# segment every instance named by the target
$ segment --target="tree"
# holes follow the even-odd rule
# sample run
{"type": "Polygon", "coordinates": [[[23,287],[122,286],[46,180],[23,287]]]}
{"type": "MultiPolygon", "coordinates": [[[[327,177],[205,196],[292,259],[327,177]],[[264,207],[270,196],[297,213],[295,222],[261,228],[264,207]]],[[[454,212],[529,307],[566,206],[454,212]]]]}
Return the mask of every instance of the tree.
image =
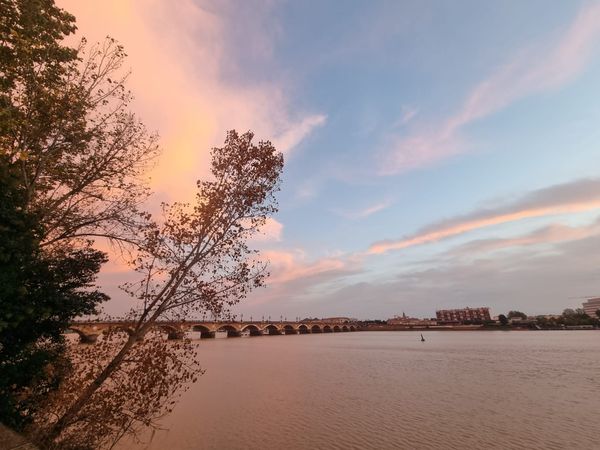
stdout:
{"type": "Polygon", "coordinates": [[[595,314],[599,320],[600,318],[600,309],[598,309],[599,310],[596,310],[595,314]]]}
{"type": "Polygon", "coordinates": [[[54,0],[3,0],[0,27],[0,85],[2,89],[0,96],[0,149],[18,166],[26,197],[26,209],[35,213],[44,227],[40,245],[44,247],[62,245],[91,246],[89,239],[101,236],[120,243],[134,240],[146,218],[138,206],[147,199],[148,191],[141,181],[145,171],[158,152],[156,137],[147,133],[144,127],[128,109],[131,97],[125,86],[127,74],[121,74],[121,67],[126,56],[122,47],[111,39],[89,48],[84,40],[77,49],[66,46],[61,41],[75,30],[74,17],[54,5],[54,0]]]}
{"type": "Polygon", "coordinates": [[[499,320],[501,325],[504,326],[506,326],[508,323],[509,322],[507,317],[503,314],[500,314],[498,317],[499,320]]]}
{"type": "MultiPolygon", "coordinates": [[[[135,429],[135,424],[148,424],[153,416],[165,406],[156,397],[149,403],[141,392],[136,391],[135,415],[122,408],[113,388],[128,380],[123,374],[143,373],[144,365],[137,360],[148,341],[143,339],[156,328],[160,319],[181,319],[193,311],[198,312],[206,311],[221,315],[228,313],[228,307],[240,301],[252,289],[263,285],[267,274],[265,265],[247,245],[247,241],[265,224],[267,217],[277,210],[274,194],[278,189],[284,159],[268,141],[252,144],[253,134],[249,132],[242,135],[230,130],[223,147],[213,149],[211,167],[213,179],[199,182],[195,205],[177,203],[163,206],[164,220],[147,229],[134,262],[140,277],[138,282],[127,285],[124,289],[139,300],[140,307],[130,318],[135,322],[124,339],[115,341],[116,345],[104,350],[98,364],[83,370],[85,383],[74,386],[67,402],[61,396],[47,417],[59,417],[56,421],[48,420],[48,438],[57,442],[71,441],[74,436],[80,436],[93,414],[94,406],[100,402],[111,410],[113,433],[124,433],[122,425],[126,423],[128,431],[135,429]]],[[[185,360],[185,355],[172,355],[166,347],[162,352],[162,363],[185,360]]],[[[169,385],[172,389],[195,377],[196,372],[190,371],[184,377],[173,379],[169,385]]],[[[88,441],[106,439],[89,430],[91,434],[88,441]]]]}
{"type": "Polygon", "coordinates": [[[108,298],[93,287],[94,278],[107,256],[94,249],[94,239],[102,236],[119,245],[135,245],[148,223],[148,215],[142,212],[140,206],[149,193],[143,182],[143,174],[158,152],[155,136],[149,134],[127,107],[132,97],[125,87],[127,74],[120,74],[125,55],[121,46],[111,39],[89,48],[84,40],[76,49],[66,46],[62,40],[75,31],[74,17],[56,6],[53,0],[0,0],[0,152],[3,182],[3,232],[1,246],[0,338],[2,342],[1,384],[15,389],[1,389],[6,412],[16,405],[16,410],[32,413],[32,402],[13,402],[25,392],[45,392],[50,385],[39,376],[58,363],[63,350],[61,334],[75,316],[95,311],[96,305],[108,298]]]}
{"type": "Polygon", "coordinates": [[[43,232],[43,228],[32,214],[25,210],[26,193],[20,184],[16,166],[10,163],[6,156],[0,156],[0,306],[0,402],[0,421],[8,425],[19,428],[25,424],[36,410],[40,399],[60,381],[61,369],[66,363],[61,356],[64,350],[62,332],[77,315],[94,313],[96,305],[108,298],[92,287],[95,276],[106,257],[103,253],[87,249],[64,253],[57,251],[50,253],[41,251],[39,247],[39,237],[43,232]]]}
{"type": "Polygon", "coordinates": [[[509,318],[507,319],[520,318],[524,320],[525,320],[529,317],[524,313],[519,311],[509,311],[507,317],[509,318]]]}

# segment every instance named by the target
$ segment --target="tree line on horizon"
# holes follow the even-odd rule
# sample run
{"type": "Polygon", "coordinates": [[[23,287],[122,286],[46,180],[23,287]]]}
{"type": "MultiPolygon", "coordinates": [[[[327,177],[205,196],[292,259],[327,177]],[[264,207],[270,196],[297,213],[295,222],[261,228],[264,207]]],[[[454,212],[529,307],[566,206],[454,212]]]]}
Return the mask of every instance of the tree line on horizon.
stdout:
{"type": "Polygon", "coordinates": [[[596,311],[596,317],[589,316],[582,308],[573,309],[567,308],[559,315],[540,315],[531,317],[521,311],[511,310],[506,315],[502,314],[498,315],[498,320],[502,326],[506,326],[510,324],[512,319],[517,319],[528,325],[536,325],[542,328],[559,328],[565,326],[600,326],[600,310],[596,311]]]}
{"type": "Polygon", "coordinates": [[[76,31],[75,18],[50,0],[0,0],[0,422],[25,434],[42,449],[111,448],[126,435],[135,438],[171,410],[178,396],[202,374],[190,341],[167,342],[154,325],[160,320],[182,319],[192,313],[227,314],[230,307],[266,282],[266,265],[247,242],[277,210],[275,195],[279,188],[284,156],[268,141],[253,142],[253,133],[228,132],[223,146],[211,150],[211,177],[198,181],[193,203],[162,203],[159,217],[153,217],[145,209],[152,194],[145,175],[161,153],[158,140],[130,110],[131,94],[127,88],[128,72],[122,69],[127,53],[113,38],[91,46],[84,39],[74,48],[63,41],[76,31]],[[137,303],[126,318],[135,324],[130,333],[112,329],[96,346],[67,345],[64,334],[75,317],[96,313],[109,298],[96,283],[97,275],[110,256],[97,248],[99,242],[109,242],[114,255],[124,259],[131,268],[131,281],[121,287],[137,303]]]}

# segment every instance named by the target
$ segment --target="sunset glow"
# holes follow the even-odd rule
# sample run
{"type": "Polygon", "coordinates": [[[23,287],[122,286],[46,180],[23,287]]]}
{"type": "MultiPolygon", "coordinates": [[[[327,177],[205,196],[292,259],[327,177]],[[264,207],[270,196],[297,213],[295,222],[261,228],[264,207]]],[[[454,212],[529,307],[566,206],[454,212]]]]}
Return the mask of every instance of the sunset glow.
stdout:
{"type": "MultiPolygon", "coordinates": [[[[574,242],[590,242],[590,248],[600,239],[595,222],[600,208],[599,151],[600,93],[600,6],[594,2],[566,2],[539,15],[534,5],[524,3],[507,8],[457,5],[451,10],[407,2],[346,4],[343,13],[331,3],[215,2],[208,0],[87,2],[60,0],[59,4],[77,16],[78,32],[73,42],[85,35],[92,44],[109,34],[125,46],[136,115],[160,136],[161,158],[148,174],[154,194],[147,208],[158,216],[160,201],[193,201],[196,180],[207,177],[210,148],[221,145],[227,130],[254,131],[258,140],[270,140],[285,156],[285,168],[279,197],[280,211],[250,243],[270,265],[268,287],[255,292],[237,309],[245,314],[312,314],[391,315],[406,309],[425,315],[439,306],[433,276],[464,263],[465,250],[499,265],[498,249],[510,248],[516,262],[521,252],[535,258],[531,270],[542,270],[549,247],[566,258],[583,251],[574,242]],[[422,291],[415,293],[410,280],[419,280],[422,291]],[[395,288],[382,293],[387,284],[395,288]]],[[[521,291],[532,311],[561,310],[568,296],[600,290],[596,279],[578,280],[578,287],[567,289],[572,274],[565,273],[559,287],[531,285],[521,291]]],[[[131,304],[117,286],[127,281],[129,268],[117,257],[104,267],[101,281],[113,298],[106,308],[108,312],[124,312],[131,304]]],[[[444,304],[468,303],[478,297],[476,263],[444,282],[461,284],[450,290],[444,304]]],[[[510,298],[490,293],[490,307],[509,308],[510,298]]],[[[591,267],[595,262],[581,258],[581,264],[591,267]]]]}

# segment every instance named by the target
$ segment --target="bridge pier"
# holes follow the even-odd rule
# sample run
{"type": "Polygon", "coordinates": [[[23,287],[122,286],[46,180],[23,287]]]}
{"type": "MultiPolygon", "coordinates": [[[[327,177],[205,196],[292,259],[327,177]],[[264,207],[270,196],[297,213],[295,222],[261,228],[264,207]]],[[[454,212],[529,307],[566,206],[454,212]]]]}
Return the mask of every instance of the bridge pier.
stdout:
{"type": "Polygon", "coordinates": [[[181,340],[183,339],[185,334],[184,331],[178,331],[169,331],[167,335],[167,339],[170,340],[181,340]]]}

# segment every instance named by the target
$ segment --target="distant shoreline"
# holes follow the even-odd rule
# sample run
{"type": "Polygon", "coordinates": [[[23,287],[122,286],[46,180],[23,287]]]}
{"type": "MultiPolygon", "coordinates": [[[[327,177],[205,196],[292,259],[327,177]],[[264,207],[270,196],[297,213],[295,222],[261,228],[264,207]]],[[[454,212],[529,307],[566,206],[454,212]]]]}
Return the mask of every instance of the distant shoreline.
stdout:
{"type": "Polygon", "coordinates": [[[366,326],[361,326],[359,331],[414,331],[418,332],[433,331],[599,331],[599,329],[591,328],[548,328],[536,329],[521,327],[514,327],[508,326],[504,327],[500,326],[461,325],[451,326],[408,327],[399,325],[370,325],[366,326]]]}

